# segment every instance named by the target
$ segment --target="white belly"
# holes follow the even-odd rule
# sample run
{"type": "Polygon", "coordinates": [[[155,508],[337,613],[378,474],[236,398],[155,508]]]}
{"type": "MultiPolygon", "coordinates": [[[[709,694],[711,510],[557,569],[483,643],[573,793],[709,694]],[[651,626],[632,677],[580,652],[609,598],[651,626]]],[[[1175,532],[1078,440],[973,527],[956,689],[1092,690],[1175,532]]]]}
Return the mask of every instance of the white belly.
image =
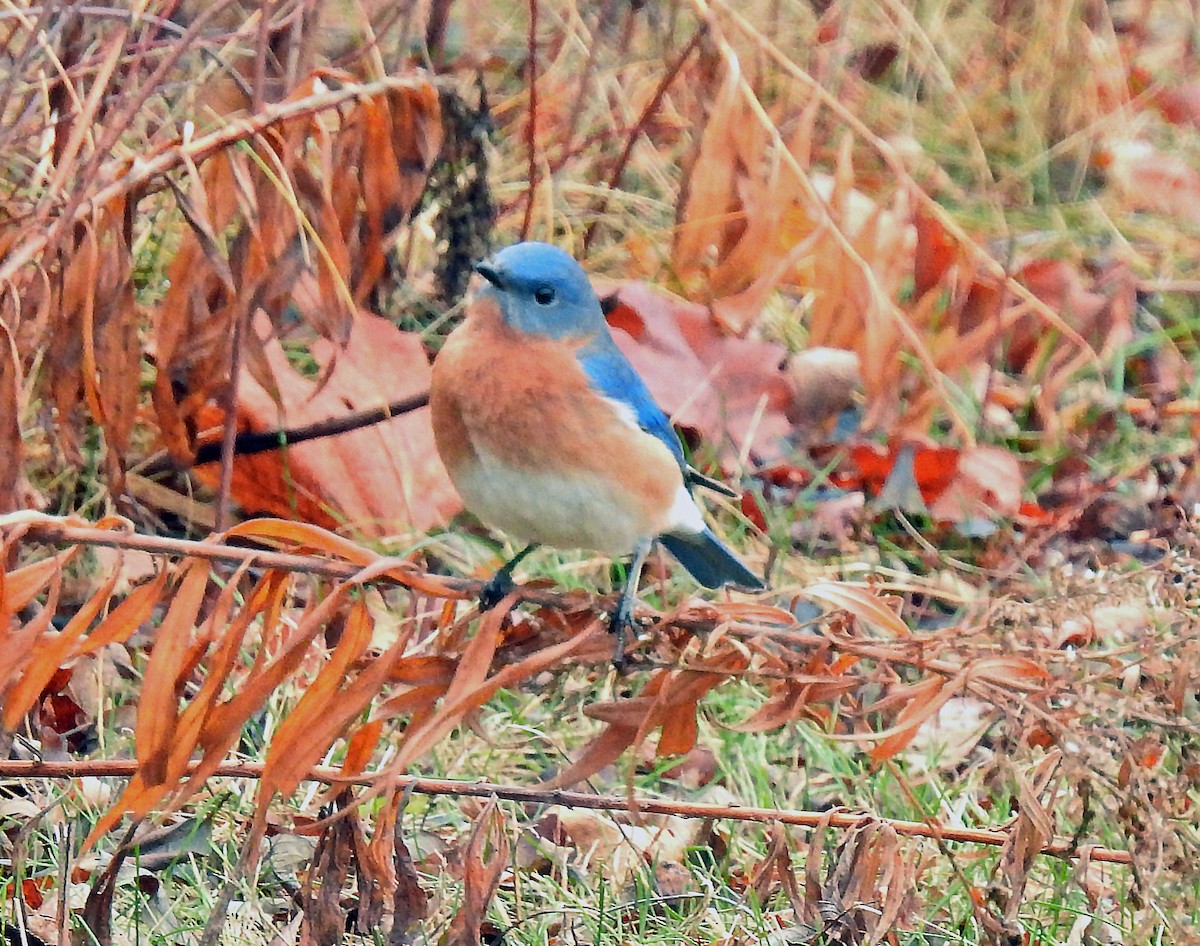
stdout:
{"type": "Polygon", "coordinates": [[[479,463],[457,471],[454,482],[466,505],[485,522],[519,540],[565,548],[583,548],[611,555],[628,555],[639,540],[656,535],[662,529],[659,523],[648,533],[609,483],[591,474],[567,478],[538,471],[516,471],[480,452],[479,463]]]}

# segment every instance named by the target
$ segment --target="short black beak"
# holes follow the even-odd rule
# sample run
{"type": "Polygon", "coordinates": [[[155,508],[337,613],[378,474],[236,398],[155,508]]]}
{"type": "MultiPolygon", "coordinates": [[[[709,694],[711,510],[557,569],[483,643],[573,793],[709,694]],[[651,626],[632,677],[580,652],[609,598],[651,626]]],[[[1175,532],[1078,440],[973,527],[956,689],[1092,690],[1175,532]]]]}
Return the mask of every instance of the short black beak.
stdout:
{"type": "Polygon", "coordinates": [[[498,288],[502,288],[501,278],[499,272],[493,267],[489,261],[485,260],[478,263],[474,266],[475,271],[485,278],[489,282],[498,288]]]}

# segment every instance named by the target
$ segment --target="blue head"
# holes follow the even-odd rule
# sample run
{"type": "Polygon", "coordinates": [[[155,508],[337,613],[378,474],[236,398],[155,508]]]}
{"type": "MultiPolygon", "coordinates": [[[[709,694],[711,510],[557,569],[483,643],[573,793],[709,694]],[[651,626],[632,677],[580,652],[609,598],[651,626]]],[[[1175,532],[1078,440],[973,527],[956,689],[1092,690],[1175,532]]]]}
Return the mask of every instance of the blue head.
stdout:
{"type": "Polygon", "coordinates": [[[524,242],[507,247],[475,267],[489,284],[480,291],[499,302],[505,322],[519,331],[551,338],[589,337],[606,331],[606,324],[597,298],[583,270],[572,256],[555,246],[538,242],[524,242]]]}

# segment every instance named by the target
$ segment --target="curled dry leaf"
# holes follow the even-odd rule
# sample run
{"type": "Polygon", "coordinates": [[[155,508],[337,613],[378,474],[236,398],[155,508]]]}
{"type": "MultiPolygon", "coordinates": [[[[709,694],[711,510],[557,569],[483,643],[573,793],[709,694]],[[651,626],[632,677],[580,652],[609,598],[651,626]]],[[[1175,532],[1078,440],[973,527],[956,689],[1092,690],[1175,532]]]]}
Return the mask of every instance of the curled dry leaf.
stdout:
{"type": "Polygon", "coordinates": [[[808,586],[803,592],[805,596],[823,604],[849,612],[869,627],[893,637],[907,637],[912,633],[885,599],[865,585],[848,582],[827,581],[808,586]]]}
{"type": "Polygon", "coordinates": [[[501,876],[509,863],[509,845],[505,818],[493,796],[475,821],[475,826],[463,858],[463,901],[458,913],[454,916],[443,940],[444,946],[480,946],[482,926],[487,909],[499,885],[501,876]]]}

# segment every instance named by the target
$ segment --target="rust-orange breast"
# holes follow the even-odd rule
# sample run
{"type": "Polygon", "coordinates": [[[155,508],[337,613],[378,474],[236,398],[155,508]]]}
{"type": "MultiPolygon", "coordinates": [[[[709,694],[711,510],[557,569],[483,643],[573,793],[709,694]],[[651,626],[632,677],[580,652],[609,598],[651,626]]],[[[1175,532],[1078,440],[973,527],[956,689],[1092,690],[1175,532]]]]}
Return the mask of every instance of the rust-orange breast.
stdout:
{"type": "Polygon", "coordinates": [[[575,344],[515,332],[504,323],[493,300],[482,299],[473,306],[469,320],[452,334],[434,364],[431,397],[432,416],[438,448],[451,475],[477,468],[481,455],[514,471],[585,478],[610,485],[613,498],[634,508],[627,509],[652,530],[661,530],[682,485],[682,475],[671,452],[660,441],[629,423],[617,408],[591,388],[574,352],[588,339],[579,339],[575,344]]]}

